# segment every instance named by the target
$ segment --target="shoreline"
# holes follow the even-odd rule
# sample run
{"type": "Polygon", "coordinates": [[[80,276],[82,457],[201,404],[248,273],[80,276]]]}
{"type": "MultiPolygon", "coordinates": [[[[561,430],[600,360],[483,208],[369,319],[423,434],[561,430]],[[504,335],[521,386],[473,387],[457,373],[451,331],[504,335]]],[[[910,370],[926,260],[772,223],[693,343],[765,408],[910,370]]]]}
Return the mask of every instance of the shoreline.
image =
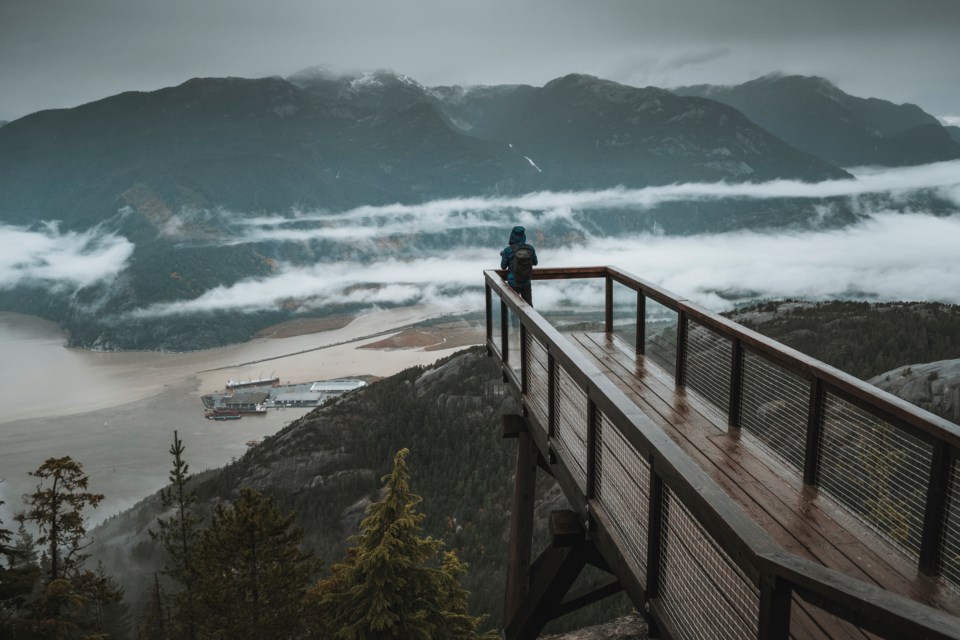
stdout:
{"type": "Polygon", "coordinates": [[[320,332],[283,337],[264,337],[233,345],[198,351],[175,353],[135,351],[103,352],[64,347],[64,334],[54,323],[22,314],[0,313],[0,360],[18,364],[17,380],[3,391],[7,409],[0,417],[0,425],[24,419],[64,417],[117,406],[126,402],[149,398],[168,386],[193,376],[200,380],[200,388],[194,396],[222,389],[228,376],[235,379],[260,377],[259,364],[283,362],[275,372],[285,381],[319,380],[358,375],[388,376],[408,367],[432,362],[443,354],[412,348],[373,358],[368,350],[357,347],[443,316],[438,310],[427,305],[360,313],[342,327],[320,332]]]}
{"type": "Polygon", "coordinates": [[[429,364],[465,346],[427,351],[414,344],[401,349],[363,348],[443,315],[426,306],[362,314],[341,328],[299,336],[262,338],[225,348],[178,354],[147,352],[96,352],[63,348],[63,333],[52,323],[21,314],[0,313],[0,354],[23,366],[3,391],[8,409],[0,419],[0,478],[0,500],[5,500],[0,517],[7,523],[14,510],[20,508],[20,496],[34,488],[29,474],[48,457],[69,455],[82,463],[90,478],[91,488],[106,495],[103,506],[87,515],[96,523],[130,506],[164,486],[170,464],[168,449],[175,428],[187,446],[185,457],[195,471],[224,466],[247,450],[246,442],[273,434],[314,407],[273,409],[267,415],[222,422],[205,420],[201,395],[224,387],[227,378],[257,377],[256,365],[273,360],[284,364],[277,370],[283,382],[331,379],[366,375],[384,377],[413,366],[429,364]]]}

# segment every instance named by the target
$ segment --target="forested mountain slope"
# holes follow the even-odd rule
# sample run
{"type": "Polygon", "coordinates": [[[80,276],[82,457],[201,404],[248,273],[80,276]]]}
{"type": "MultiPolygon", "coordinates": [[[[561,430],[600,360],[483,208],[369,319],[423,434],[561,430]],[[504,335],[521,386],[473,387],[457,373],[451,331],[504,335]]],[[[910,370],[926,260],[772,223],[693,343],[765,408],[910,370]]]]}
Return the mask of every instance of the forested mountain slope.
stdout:
{"type": "MultiPolygon", "coordinates": [[[[478,347],[453,355],[428,368],[414,368],[378,382],[313,411],[224,468],[202,473],[193,480],[200,498],[199,510],[207,518],[215,505],[232,496],[242,487],[252,487],[274,497],[283,509],[296,509],[299,523],[306,529],[305,541],[327,564],[339,558],[349,536],[355,533],[367,505],[376,498],[380,479],[395,452],[408,446],[412,489],[423,497],[427,533],[441,537],[471,566],[463,584],[471,591],[471,610],[491,615],[490,624],[497,625],[501,611],[515,444],[500,437],[500,415],[516,410],[516,401],[507,394],[495,361],[478,347]]],[[[734,319],[844,370],[864,377],[905,364],[960,356],[960,307],[925,303],[773,302],[732,313],[734,319]]],[[[94,532],[97,543],[92,553],[118,575],[123,575],[129,597],[136,603],[141,600],[155,569],[165,561],[147,532],[163,509],[154,495],[127,512],[111,518],[94,532]]],[[[543,482],[538,523],[545,523],[545,511],[564,507],[556,489],[543,482]]],[[[611,608],[573,620],[574,624],[600,618],[622,606],[622,601],[606,604],[611,608]]],[[[189,463],[189,439],[185,456],[189,463]]]]}
{"type": "Polygon", "coordinates": [[[865,380],[905,364],[921,363],[960,357],[960,305],[919,302],[872,303],[851,301],[803,302],[788,301],[768,303],[739,310],[730,315],[732,319],[800,351],[865,380]]]}
{"type": "MultiPolygon", "coordinates": [[[[408,463],[413,491],[424,498],[419,508],[426,514],[425,532],[443,539],[470,567],[463,586],[471,592],[471,611],[490,615],[489,625],[499,624],[505,580],[506,548],[516,443],[500,438],[501,415],[515,407],[493,359],[478,347],[445,358],[430,368],[414,368],[378,382],[308,414],[225,468],[204,473],[195,478],[199,510],[207,520],[214,506],[248,486],[274,498],[282,510],[293,509],[306,532],[304,541],[327,565],[340,560],[349,535],[355,535],[366,508],[378,496],[381,476],[388,471],[393,456],[400,448],[410,448],[408,463]]],[[[147,533],[162,510],[156,494],[128,511],[105,522],[93,533],[97,541],[93,554],[124,580],[129,598],[137,605],[145,599],[155,569],[165,561],[156,542],[147,533]]],[[[543,483],[542,510],[557,508],[559,493],[543,483]]],[[[186,439],[185,459],[189,462],[190,441],[186,439]]],[[[547,517],[543,513],[537,518],[543,527],[547,517]]]]}

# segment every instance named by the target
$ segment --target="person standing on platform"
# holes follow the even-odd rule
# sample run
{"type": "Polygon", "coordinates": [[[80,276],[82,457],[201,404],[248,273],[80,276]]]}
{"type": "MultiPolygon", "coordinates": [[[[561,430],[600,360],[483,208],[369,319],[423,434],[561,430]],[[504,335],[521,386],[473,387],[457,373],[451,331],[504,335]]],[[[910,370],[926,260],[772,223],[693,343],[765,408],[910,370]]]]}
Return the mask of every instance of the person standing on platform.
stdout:
{"type": "Polygon", "coordinates": [[[532,306],[532,293],[531,289],[532,267],[538,264],[535,248],[526,242],[525,227],[517,225],[512,228],[508,246],[501,251],[501,263],[500,268],[508,270],[506,280],[509,286],[515,290],[526,302],[532,306]]]}

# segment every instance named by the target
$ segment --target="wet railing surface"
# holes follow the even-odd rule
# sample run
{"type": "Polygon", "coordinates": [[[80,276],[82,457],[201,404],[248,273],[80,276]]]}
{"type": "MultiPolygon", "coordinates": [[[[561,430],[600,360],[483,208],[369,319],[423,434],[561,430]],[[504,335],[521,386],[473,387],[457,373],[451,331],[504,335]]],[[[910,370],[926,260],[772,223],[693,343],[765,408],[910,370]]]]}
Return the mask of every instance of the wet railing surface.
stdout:
{"type": "MultiPolygon", "coordinates": [[[[538,448],[556,462],[555,475],[573,509],[583,517],[598,548],[637,607],[646,606],[662,631],[673,638],[785,638],[798,634],[795,601],[863,631],[889,638],[960,638],[960,618],[785,551],[599,369],[534,308],[525,304],[493,270],[485,272],[488,350],[503,361],[504,375],[520,394],[538,448]]],[[[601,330],[618,337],[671,376],[676,387],[695,394],[729,430],[783,463],[779,467],[807,486],[815,487],[900,551],[923,573],[960,585],[960,427],[618,269],[611,267],[536,270],[534,280],[601,279],[606,300],[601,330]]]]}

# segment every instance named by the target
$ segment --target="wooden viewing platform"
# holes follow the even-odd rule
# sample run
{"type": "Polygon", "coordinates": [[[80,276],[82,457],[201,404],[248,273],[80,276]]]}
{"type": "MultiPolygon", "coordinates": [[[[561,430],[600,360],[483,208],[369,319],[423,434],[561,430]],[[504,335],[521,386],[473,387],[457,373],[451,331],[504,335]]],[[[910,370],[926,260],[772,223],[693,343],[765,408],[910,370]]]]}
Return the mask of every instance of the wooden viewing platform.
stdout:
{"type": "Polygon", "coordinates": [[[533,638],[548,620],[623,589],[663,638],[960,638],[960,427],[613,267],[535,270],[534,280],[602,279],[605,304],[600,318],[555,326],[503,284],[501,272],[486,271],[487,347],[502,362],[504,377],[520,398],[524,415],[505,417],[504,432],[519,442],[503,635],[507,638],[533,638]],[[533,562],[531,543],[536,466],[555,476],[571,507],[551,517],[552,544],[533,562]],[[611,578],[574,594],[568,591],[586,563],[605,569],[611,578]]]}

